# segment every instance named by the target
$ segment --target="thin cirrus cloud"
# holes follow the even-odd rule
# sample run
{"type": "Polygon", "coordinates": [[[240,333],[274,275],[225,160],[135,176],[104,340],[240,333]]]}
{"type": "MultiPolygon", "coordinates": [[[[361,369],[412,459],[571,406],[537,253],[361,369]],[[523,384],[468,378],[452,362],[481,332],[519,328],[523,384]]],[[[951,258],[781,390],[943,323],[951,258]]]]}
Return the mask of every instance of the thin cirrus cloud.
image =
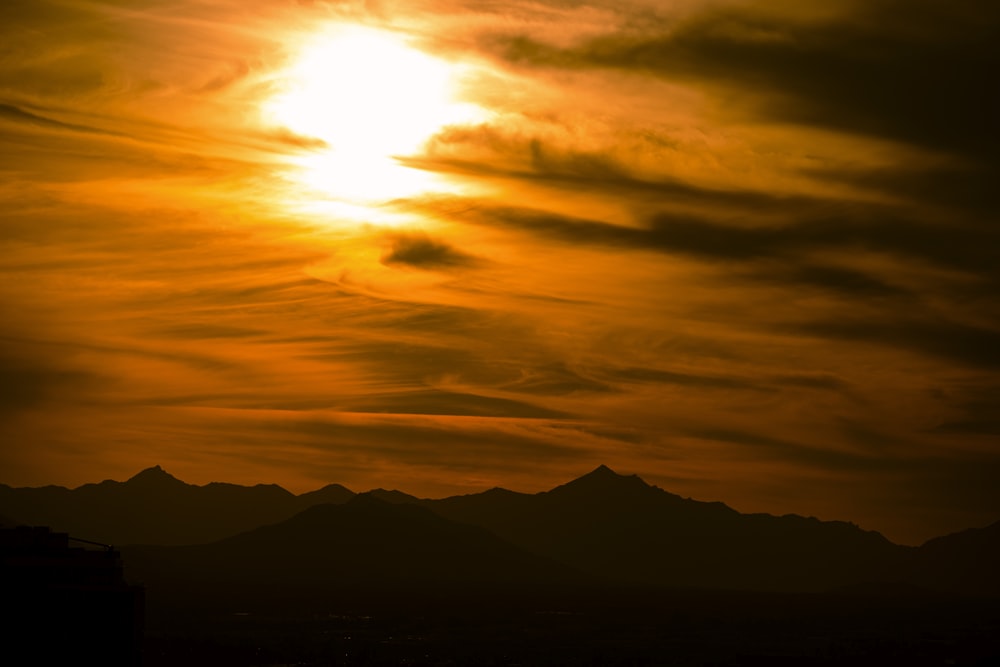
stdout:
{"type": "Polygon", "coordinates": [[[727,501],[739,509],[850,519],[908,542],[995,520],[995,474],[1000,336],[995,216],[998,168],[995,34],[1000,17],[992,3],[885,0],[818,4],[712,1],[609,3],[362,3],[44,2],[10,1],[0,7],[0,140],[4,142],[0,278],[0,404],[5,484],[77,484],[160,464],[189,481],[279,482],[301,492],[334,481],[359,489],[383,486],[429,496],[494,487],[541,491],[603,462],[696,498],[727,501]],[[386,29],[436,57],[463,63],[462,94],[487,112],[476,123],[445,127],[397,163],[436,177],[449,187],[358,204],[302,182],[297,163],[336,148],[267,121],[261,103],[283,87],[281,73],[310,34],[332,21],[386,29]]]}

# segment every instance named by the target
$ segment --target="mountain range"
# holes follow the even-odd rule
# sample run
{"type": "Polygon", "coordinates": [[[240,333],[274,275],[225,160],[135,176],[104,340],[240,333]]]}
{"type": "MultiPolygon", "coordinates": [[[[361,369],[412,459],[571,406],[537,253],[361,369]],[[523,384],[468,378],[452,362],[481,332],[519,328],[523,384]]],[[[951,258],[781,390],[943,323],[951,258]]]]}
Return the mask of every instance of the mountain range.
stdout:
{"type": "Polygon", "coordinates": [[[104,543],[146,546],[123,549],[130,573],[141,580],[248,583],[279,586],[378,587],[492,585],[601,585],[794,592],[844,591],[883,585],[971,595],[1000,596],[1000,523],[933,539],[919,547],[905,547],[849,523],[790,515],[742,514],[721,503],[689,500],[603,466],[573,481],[542,493],[526,494],[497,488],[476,494],[429,500],[382,488],[359,494],[335,484],[297,496],[276,485],[186,484],[156,466],[123,482],[107,481],[70,490],[61,487],[13,488],[0,484],[0,514],[104,543]]]}
{"type": "Polygon", "coordinates": [[[33,488],[14,488],[0,484],[0,513],[15,517],[25,524],[43,525],[87,539],[110,544],[139,544],[182,545],[209,542],[264,525],[287,519],[299,512],[317,504],[345,502],[356,495],[342,486],[335,484],[297,496],[277,485],[259,484],[251,487],[224,483],[212,483],[202,486],[187,484],[170,475],[158,465],[140,472],[125,482],[109,480],[72,489],[56,486],[33,488]]]}

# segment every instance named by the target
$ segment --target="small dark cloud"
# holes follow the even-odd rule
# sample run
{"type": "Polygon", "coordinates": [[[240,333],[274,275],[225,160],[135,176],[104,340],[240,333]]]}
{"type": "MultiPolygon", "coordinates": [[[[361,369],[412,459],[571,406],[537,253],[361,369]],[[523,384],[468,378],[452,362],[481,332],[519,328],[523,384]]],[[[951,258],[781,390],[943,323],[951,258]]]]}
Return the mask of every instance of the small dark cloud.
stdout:
{"type": "Polygon", "coordinates": [[[973,382],[968,384],[937,391],[935,397],[951,407],[953,415],[929,430],[933,433],[945,435],[972,435],[995,436],[1000,435],[1000,385],[996,384],[995,377],[985,382],[973,382]]]}
{"type": "MultiPolygon", "coordinates": [[[[1000,463],[995,456],[984,454],[963,457],[936,456],[925,460],[918,459],[901,463],[901,467],[905,466],[909,474],[903,479],[900,499],[910,513],[933,515],[948,507],[959,507],[968,508],[969,517],[965,526],[985,525],[996,520],[996,511],[1000,504],[1000,486],[996,483],[1000,476],[1000,463]]],[[[956,529],[946,527],[937,534],[956,529]]]]}
{"type": "Polygon", "coordinates": [[[615,391],[610,385],[587,376],[573,369],[562,363],[548,363],[520,369],[521,377],[515,381],[505,384],[502,388],[507,391],[545,396],[559,396],[582,393],[605,393],[615,391]]]}
{"type": "Polygon", "coordinates": [[[862,321],[845,319],[816,321],[793,327],[800,333],[848,342],[865,342],[929,355],[976,368],[1000,368],[1000,330],[954,322],[938,318],[927,317],[922,319],[900,317],[892,320],[875,319],[862,321]]]}
{"type": "Polygon", "coordinates": [[[240,60],[230,63],[224,72],[218,74],[198,88],[198,93],[211,93],[223,90],[246,78],[253,71],[250,63],[244,60],[240,60]]]}
{"type": "Polygon", "coordinates": [[[539,419],[565,418],[571,415],[528,402],[506,398],[430,388],[420,388],[411,390],[391,392],[379,392],[369,397],[340,403],[336,407],[343,410],[354,412],[423,415],[497,417],[539,419]]]}
{"type": "Polygon", "coordinates": [[[326,141],[319,138],[301,135],[293,132],[285,128],[275,128],[267,131],[262,135],[267,139],[286,146],[305,149],[325,149],[329,147],[326,141]]]}
{"type": "Polygon", "coordinates": [[[849,388],[848,383],[838,377],[826,374],[797,374],[769,375],[754,379],[734,376],[685,373],[645,367],[630,367],[603,371],[602,375],[619,382],[669,384],[701,390],[738,390],[760,392],[774,392],[789,387],[835,391],[842,392],[849,388]]]}
{"type": "Polygon", "coordinates": [[[844,391],[850,388],[850,384],[839,377],[826,374],[787,374],[769,377],[768,380],[776,384],[784,386],[831,390],[836,391],[844,391]]]}
{"type": "Polygon", "coordinates": [[[886,453],[895,447],[897,451],[912,450],[912,446],[895,435],[887,432],[883,429],[866,423],[860,420],[846,417],[839,417],[836,421],[838,430],[844,434],[852,442],[861,445],[868,451],[880,453],[886,453]]]}
{"type": "Polygon", "coordinates": [[[646,435],[643,431],[634,427],[603,425],[591,423],[569,422],[554,422],[549,425],[556,431],[565,431],[573,435],[583,434],[595,436],[599,438],[635,445],[643,443],[646,435]]]}
{"type": "Polygon", "coordinates": [[[880,168],[863,168],[856,166],[849,168],[811,168],[803,170],[804,174],[832,183],[843,183],[855,187],[885,193],[902,201],[916,201],[926,205],[944,208],[961,215],[963,219],[974,219],[983,215],[989,216],[1000,207],[1000,191],[996,186],[1000,173],[977,163],[947,165],[896,165],[880,168]]]}
{"type": "MultiPolygon", "coordinates": [[[[880,275],[855,267],[834,264],[813,256],[850,258],[854,253],[870,253],[924,263],[971,276],[974,280],[942,286],[972,298],[992,284],[1000,284],[1000,267],[996,264],[994,248],[1000,246],[1000,230],[986,226],[954,224],[948,226],[912,220],[884,206],[815,201],[811,211],[801,198],[790,204],[791,210],[776,215],[787,222],[749,227],[719,222],[707,217],[662,213],[648,217],[643,226],[632,227],[534,209],[503,206],[476,200],[435,201],[427,205],[428,212],[455,220],[512,229],[573,246],[584,244],[614,249],[683,255],[726,267],[740,282],[753,281],[800,289],[822,290],[854,302],[912,304],[920,299],[910,288],[892,282],[893,271],[880,275]]],[[[772,214],[782,208],[777,200],[772,207],[772,214]]]]}
{"type": "Polygon", "coordinates": [[[439,466],[456,470],[511,470],[534,467],[538,460],[575,460],[589,452],[576,444],[574,438],[555,439],[530,432],[505,430],[497,424],[483,423],[456,424],[437,421],[433,418],[423,418],[418,421],[405,417],[371,415],[368,419],[361,421],[330,421],[307,418],[281,423],[261,422],[257,430],[267,434],[277,432],[285,438],[298,434],[304,435],[314,447],[345,457],[362,456],[367,460],[384,457],[396,465],[439,466]]]}
{"type": "Polygon", "coordinates": [[[899,462],[892,458],[881,456],[870,456],[818,446],[811,443],[793,441],[774,437],[760,433],[726,428],[701,428],[688,431],[689,436],[707,440],[729,443],[745,447],[758,453],[755,458],[763,460],[769,459],[793,461],[817,468],[829,470],[845,470],[863,472],[888,471],[898,466],[899,462]]]}
{"type": "MultiPolygon", "coordinates": [[[[818,200],[814,197],[784,193],[772,193],[746,189],[702,186],[664,176],[651,177],[636,173],[627,162],[628,157],[551,146],[536,138],[527,139],[504,137],[499,128],[481,127],[454,127],[434,136],[427,156],[416,158],[401,158],[402,163],[418,168],[477,176],[529,181],[568,191],[576,191],[585,188],[589,191],[627,198],[631,202],[652,205],[690,205],[727,209],[743,217],[749,212],[764,216],[770,216],[775,208],[784,214],[803,208],[815,207],[818,200]],[[449,148],[475,148],[487,146],[497,160],[470,160],[449,156],[449,148]],[[443,155],[438,155],[435,148],[442,149],[443,155]]],[[[666,141],[650,131],[641,135],[644,142],[660,147],[666,141]]]]}
{"type": "Polygon", "coordinates": [[[31,125],[45,129],[59,130],[113,136],[125,136],[121,134],[93,127],[60,121],[35,113],[27,111],[19,107],[8,104],[0,104],[0,119],[31,125]]]}
{"type": "Polygon", "coordinates": [[[909,292],[863,272],[844,268],[801,263],[785,267],[767,267],[750,277],[779,283],[812,287],[859,299],[900,298],[911,296],[909,292]]]}
{"type": "Polygon", "coordinates": [[[778,259],[792,263],[776,266],[775,277],[840,291],[876,295],[902,295],[904,290],[856,269],[807,263],[799,258],[804,250],[869,251],[920,260],[956,270],[974,272],[983,277],[1000,275],[993,250],[1000,245],[1000,231],[992,226],[965,224],[934,224],[913,219],[881,205],[815,200],[811,208],[799,197],[782,213],[780,200],[771,202],[772,214],[785,222],[751,227],[719,222],[703,216],[662,213],[651,215],[644,226],[631,227],[540,210],[491,204],[476,200],[427,203],[427,211],[461,221],[512,228],[572,244],[588,244],[690,255],[710,261],[747,262],[778,259]]]}
{"type": "Polygon", "coordinates": [[[108,385],[108,379],[94,372],[60,363],[56,360],[40,358],[39,349],[31,350],[9,341],[0,340],[0,414],[8,414],[39,407],[52,402],[76,402],[90,399],[93,393],[108,385]]]}
{"type": "MultiPolygon", "coordinates": [[[[513,298],[552,304],[574,306],[581,306],[590,305],[594,302],[590,300],[567,298],[550,294],[527,292],[511,290],[506,293],[513,298]]],[[[455,285],[452,289],[474,296],[478,296],[482,297],[493,296],[493,293],[485,289],[463,285],[455,285]]]]}
{"type": "Polygon", "coordinates": [[[65,390],[88,388],[93,378],[87,374],[76,371],[54,370],[4,362],[0,372],[0,411],[7,412],[39,406],[58,392],[65,390]]]}
{"type": "Polygon", "coordinates": [[[516,381],[519,376],[518,366],[513,359],[494,356],[490,345],[479,348],[465,340],[466,346],[410,342],[391,338],[383,340],[373,339],[332,342],[326,339],[303,357],[320,362],[361,364],[369,367],[367,373],[380,382],[393,387],[421,387],[447,376],[464,384],[496,388],[516,381]]]}
{"type": "Polygon", "coordinates": [[[427,335],[437,340],[446,335],[455,338],[464,338],[468,340],[481,340],[483,331],[491,331],[499,336],[525,335],[525,331],[509,319],[479,308],[444,304],[429,304],[405,301],[362,294],[349,293],[341,294],[341,300],[355,317],[351,322],[378,331],[386,331],[393,335],[403,331],[418,338],[427,335]]]}
{"type": "Polygon", "coordinates": [[[424,269],[441,269],[473,266],[478,263],[477,259],[454,248],[446,243],[434,240],[423,234],[399,234],[392,239],[390,251],[382,257],[383,264],[401,264],[424,269]]]}
{"type": "Polygon", "coordinates": [[[536,234],[570,242],[642,248],[644,244],[645,230],[626,227],[599,221],[570,217],[555,213],[534,209],[497,206],[489,208],[480,208],[475,214],[481,221],[524,230],[536,234]]]}
{"type": "Polygon", "coordinates": [[[946,435],[971,435],[1000,436],[1000,419],[980,419],[978,420],[963,420],[945,421],[929,430],[932,433],[946,435]]]}
{"type": "MultiPolygon", "coordinates": [[[[916,258],[951,268],[982,271],[996,271],[992,250],[1000,240],[999,230],[969,225],[937,225],[909,219],[883,207],[846,204],[834,208],[820,207],[807,214],[801,214],[785,225],[769,227],[734,227],[701,219],[662,215],[652,218],[649,239],[660,249],[720,260],[750,260],[794,255],[802,250],[879,251],[902,257],[916,258]]],[[[885,290],[888,286],[869,281],[859,282],[859,275],[816,267],[801,277],[830,285],[838,283],[854,288],[885,290]]]]}
{"type": "Polygon", "coordinates": [[[190,322],[159,327],[155,328],[155,334],[173,339],[190,340],[222,339],[231,338],[242,339],[255,337],[262,334],[262,330],[227,325],[190,322]]]}
{"type": "Polygon", "coordinates": [[[735,377],[700,375],[670,371],[652,368],[634,367],[604,371],[608,376],[618,381],[638,383],[651,383],[676,385],[701,389],[728,389],[758,391],[774,391],[758,382],[735,377]]]}

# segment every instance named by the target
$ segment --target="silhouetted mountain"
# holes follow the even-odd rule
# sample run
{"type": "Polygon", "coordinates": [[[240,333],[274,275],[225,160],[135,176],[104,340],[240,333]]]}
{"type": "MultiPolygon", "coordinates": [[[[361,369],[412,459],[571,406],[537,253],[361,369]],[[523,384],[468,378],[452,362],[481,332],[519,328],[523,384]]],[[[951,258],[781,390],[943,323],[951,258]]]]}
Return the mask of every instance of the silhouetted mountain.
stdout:
{"type": "Polygon", "coordinates": [[[303,508],[319,504],[339,504],[347,502],[356,495],[354,492],[339,484],[330,484],[320,489],[298,495],[298,498],[303,508]]]}
{"type": "Polygon", "coordinates": [[[743,515],[721,503],[708,503],[685,499],[645,483],[637,476],[622,476],[603,465],[585,476],[546,492],[533,495],[518,494],[498,489],[479,494],[423,502],[428,507],[450,518],[484,526],[510,542],[608,579],[670,586],[770,590],[822,590],[854,582],[880,579],[905,549],[893,544],[880,535],[843,522],[827,522],[795,516],[743,515]]]}
{"type": "MultiPolygon", "coordinates": [[[[179,480],[165,471],[158,465],[141,471],[125,482],[135,488],[141,488],[147,490],[154,491],[174,490],[188,486],[187,484],[179,480]]],[[[111,481],[107,480],[101,484],[115,484],[111,481]]],[[[79,488],[89,488],[96,485],[88,485],[79,488]]]]}
{"type": "Polygon", "coordinates": [[[932,539],[915,550],[905,564],[897,570],[901,581],[934,590],[975,595],[1000,596],[1000,576],[997,565],[1000,561],[1000,520],[984,528],[968,530],[932,539]]]}
{"type": "MultiPolygon", "coordinates": [[[[361,494],[361,500],[427,508],[446,520],[483,527],[502,541],[543,558],[554,560],[605,581],[656,586],[774,591],[815,591],[896,584],[945,591],[1000,595],[1000,576],[991,564],[1000,558],[998,526],[934,539],[918,549],[894,545],[879,534],[848,523],[790,515],[742,514],[722,503],[694,501],[651,486],[635,475],[620,475],[604,465],[585,475],[544,493],[527,494],[496,488],[481,493],[434,500],[416,498],[403,492],[378,489],[361,494]]],[[[350,501],[356,494],[336,483],[298,497],[275,485],[244,486],[216,483],[196,487],[178,480],[157,466],[143,471],[125,482],[106,481],[69,490],[59,487],[16,489],[0,485],[0,512],[30,524],[48,526],[102,542],[121,544],[205,544],[291,518],[312,505],[350,501]]],[[[412,543],[400,543],[394,548],[404,551],[414,548],[412,543]]]]}
{"type": "Polygon", "coordinates": [[[378,499],[391,504],[406,504],[419,503],[421,500],[416,497],[397,490],[389,490],[378,488],[360,494],[378,499]]]}
{"type": "Polygon", "coordinates": [[[212,483],[202,486],[187,484],[157,466],[142,471],[124,482],[106,480],[97,484],[87,484],[72,490],[54,486],[16,489],[0,485],[0,510],[15,515],[28,524],[43,525],[101,542],[120,544],[189,544],[209,542],[266,524],[282,520],[317,502],[343,501],[354,495],[343,487],[333,485],[299,498],[279,486],[259,484],[252,487],[221,483],[212,483]]]}
{"type": "Polygon", "coordinates": [[[247,591],[265,596],[274,591],[311,596],[338,590],[427,590],[474,585],[533,586],[577,582],[581,578],[569,568],[506,543],[484,529],[451,521],[425,509],[411,504],[391,504],[366,494],[341,505],[316,505],[284,521],[259,528],[209,544],[180,547],[135,546],[124,549],[129,577],[146,584],[151,596],[178,586],[193,586],[196,590],[247,591]]]}

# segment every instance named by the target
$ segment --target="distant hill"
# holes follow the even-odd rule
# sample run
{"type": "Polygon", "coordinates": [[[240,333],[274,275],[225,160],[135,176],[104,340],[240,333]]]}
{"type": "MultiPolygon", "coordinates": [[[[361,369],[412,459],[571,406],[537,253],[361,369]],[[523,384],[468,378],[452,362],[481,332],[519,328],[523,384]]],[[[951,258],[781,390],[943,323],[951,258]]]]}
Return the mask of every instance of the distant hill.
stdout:
{"type": "Polygon", "coordinates": [[[107,480],[97,484],[87,484],[72,490],[54,486],[38,488],[14,488],[0,484],[0,511],[18,517],[23,523],[46,526],[94,541],[116,544],[190,544],[210,542],[226,536],[285,519],[307,507],[321,502],[344,502],[355,494],[340,485],[332,485],[298,497],[279,486],[261,484],[251,487],[220,483],[199,486],[184,483],[157,466],[142,471],[125,482],[107,480]]]}
{"type": "Polygon", "coordinates": [[[298,504],[304,508],[319,504],[338,504],[346,502],[353,498],[356,494],[340,484],[330,484],[322,488],[314,491],[304,493],[298,496],[298,504]]]}
{"type": "Polygon", "coordinates": [[[396,490],[389,490],[378,488],[363,493],[362,495],[370,496],[391,504],[410,504],[419,503],[420,499],[409,494],[396,490]]]}
{"type": "Polygon", "coordinates": [[[170,595],[170,590],[194,587],[200,597],[211,597],[211,593],[255,599],[276,593],[310,598],[347,591],[421,591],[462,590],[467,587],[531,587],[581,583],[581,576],[568,567],[510,545],[484,529],[448,520],[426,509],[411,504],[391,504],[370,496],[360,496],[342,505],[325,504],[311,507],[289,519],[208,544],[179,547],[159,546],[136,546],[123,549],[130,579],[144,583],[152,596],[170,595]]]}
{"type": "Polygon", "coordinates": [[[1000,596],[1000,566],[1000,520],[984,528],[968,530],[930,540],[914,551],[897,572],[900,581],[935,590],[985,596],[1000,596]]]}

